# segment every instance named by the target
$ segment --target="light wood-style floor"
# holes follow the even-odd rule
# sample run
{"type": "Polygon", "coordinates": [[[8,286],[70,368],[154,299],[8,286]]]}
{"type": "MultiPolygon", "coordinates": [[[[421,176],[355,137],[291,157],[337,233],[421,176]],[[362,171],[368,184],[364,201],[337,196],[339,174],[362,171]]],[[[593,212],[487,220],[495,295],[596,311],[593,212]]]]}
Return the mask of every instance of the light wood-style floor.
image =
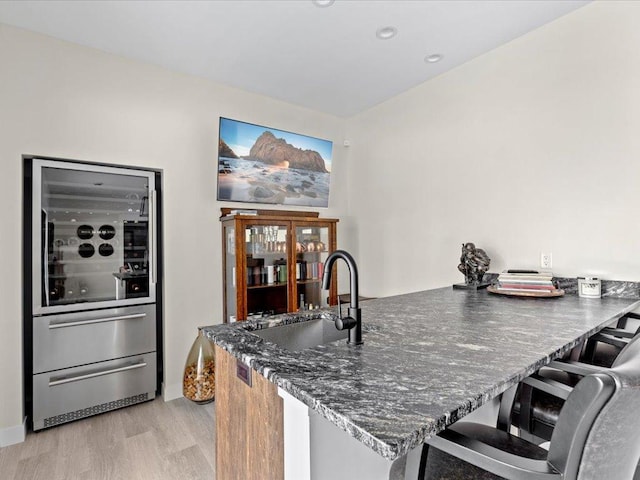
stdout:
{"type": "Polygon", "coordinates": [[[164,403],[160,397],[150,402],[103,414],[35,433],[29,433],[24,443],[0,448],[0,479],[8,480],[213,480],[215,476],[215,453],[214,449],[215,419],[214,403],[203,405],[197,405],[183,398],[164,403]]]}

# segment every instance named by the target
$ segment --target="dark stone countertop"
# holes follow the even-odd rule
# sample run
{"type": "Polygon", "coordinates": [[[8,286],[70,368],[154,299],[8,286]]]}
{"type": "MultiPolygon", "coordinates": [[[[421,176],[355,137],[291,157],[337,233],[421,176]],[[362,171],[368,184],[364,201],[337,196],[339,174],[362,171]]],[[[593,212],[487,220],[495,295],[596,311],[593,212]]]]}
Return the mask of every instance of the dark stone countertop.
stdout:
{"type": "Polygon", "coordinates": [[[606,298],[594,299],[568,295],[558,298],[517,298],[491,294],[486,291],[455,290],[450,287],[361,302],[365,345],[349,347],[343,340],[297,352],[285,350],[252,334],[247,331],[314,318],[334,318],[336,309],[318,310],[203,328],[210,339],[337,426],[387,459],[393,460],[405,454],[461,417],[492,399],[551,360],[563,355],[578,343],[640,304],[638,299],[606,298]]]}

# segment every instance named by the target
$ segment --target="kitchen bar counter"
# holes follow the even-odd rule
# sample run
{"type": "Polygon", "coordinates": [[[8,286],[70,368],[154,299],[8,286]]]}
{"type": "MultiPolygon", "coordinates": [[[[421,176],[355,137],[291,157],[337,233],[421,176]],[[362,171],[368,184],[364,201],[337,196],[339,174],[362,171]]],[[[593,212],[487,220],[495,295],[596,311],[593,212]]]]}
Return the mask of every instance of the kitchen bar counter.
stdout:
{"type": "Polygon", "coordinates": [[[297,352],[282,349],[246,331],[315,317],[334,318],[336,309],[285,315],[234,324],[205,327],[205,332],[215,343],[323,417],[388,460],[398,459],[450,424],[491,400],[516,383],[553,359],[562,356],[589,336],[640,305],[637,299],[606,298],[590,299],[571,295],[549,299],[504,297],[481,291],[456,290],[445,288],[371,300],[361,303],[365,345],[349,346],[343,340],[297,352]]]}

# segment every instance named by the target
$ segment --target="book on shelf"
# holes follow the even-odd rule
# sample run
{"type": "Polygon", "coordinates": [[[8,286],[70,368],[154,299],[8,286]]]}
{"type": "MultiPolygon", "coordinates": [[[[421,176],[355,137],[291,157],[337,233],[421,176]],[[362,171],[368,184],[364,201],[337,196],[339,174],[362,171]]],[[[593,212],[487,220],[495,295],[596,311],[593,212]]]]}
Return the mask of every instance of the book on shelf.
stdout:
{"type": "Polygon", "coordinates": [[[534,273],[527,273],[515,271],[507,271],[499,274],[499,277],[516,278],[530,279],[543,278],[552,278],[554,274],[550,271],[541,271],[534,273]]]}
{"type": "Polygon", "coordinates": [[[313,262],[310,262],[306,264],[305,273],[306,271],[306,279],[309,280],[313,278],[313,262]]]}
{"type": "Polygon", "coordinates": [[[544,280],[524,280],[508,278],[498,278],[498,283],[510,283],[526,285],[548,285],[552,284],[552,279],[544,280]]]}
{"type": "Polygon", "coordinates": [[[316,262],[298,261],[296,264],[296,279],[301,281],[306,280],[314,280],[321,279],[323,275],[324,271],[324,264],[321,262],[316,262]]]}
{"type": "Polygon", "coordinates": [[[542,271],[533,273],[531,272],[525,273],[522,271],[507,271],[499,274],[498,279],[500,281],[507,281],[530,282],[535,282],[550,281],[554,278],[552,272],[548,271],[542,271]]]}
{"type": "Polygon", "coordinates": [[[501,275],[522,275],[527,276],[548,275],[552,275],[552,271],[548,269],[538,270],[527,270],[513,269],[509,269],[502,272],[501,271],[501,275]]]}
{"type": "Polygon", "coordinates": [[[497,291],[504,292],[514,292],[512,293],[525,292],[536,293],[541,294],[545,292],[556,292],[557,290],[555,287],[547,289],[520,288],[505,288],[498,285],[496,288],[497,291]]]}
{"type": "Polygon", "coordinates": [[[523,281],[515,279],[498,279],[498,283],[502,283],[500,284],[507,283],[511,284],[528,285],[550,285],[552,284],[552,280],[529,281],[523,281]]]}
{"type": "Polygon", "coordinates": [[[555,290],[555,286],[552,284],[529,284],[507,283],[499,283],[498,286],[501,289],[507,289],[511,290],[516,289],[523,289],[536,291],[537,290],[541,291],[550,290],[555,290]]]}
{"type": "Polygon", "coordinates": [[[553,278],[553,274],[549,273],[532,275],[514,274],[509,274],[501,273],[498,278],[515,278],[525,280],[532,280],[549,279],[553,278]]]}
{"type": "Polygon", "coordinates": [[[255,210],[245,209],[233,209],[235,210],[230,210],[228,214],[225,215],[225,217],[229,216],[240,215],[253,216],[257,216],[259,211],[255,210]]]}

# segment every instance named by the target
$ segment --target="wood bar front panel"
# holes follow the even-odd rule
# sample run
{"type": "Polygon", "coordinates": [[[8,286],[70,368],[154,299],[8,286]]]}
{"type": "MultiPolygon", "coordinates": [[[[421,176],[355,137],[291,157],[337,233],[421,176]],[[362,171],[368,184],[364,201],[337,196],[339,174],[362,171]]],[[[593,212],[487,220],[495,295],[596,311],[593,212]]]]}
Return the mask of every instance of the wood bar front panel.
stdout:
{"type": "Polygon", "coordinates": [[[284,480],[283,407],[283,401],[278,395],[276,386],[251,369],[252,384],[251,388],[236,376],[236,359],[217,345],[215,349],[216,359],[216,480],[284,480]]]}

